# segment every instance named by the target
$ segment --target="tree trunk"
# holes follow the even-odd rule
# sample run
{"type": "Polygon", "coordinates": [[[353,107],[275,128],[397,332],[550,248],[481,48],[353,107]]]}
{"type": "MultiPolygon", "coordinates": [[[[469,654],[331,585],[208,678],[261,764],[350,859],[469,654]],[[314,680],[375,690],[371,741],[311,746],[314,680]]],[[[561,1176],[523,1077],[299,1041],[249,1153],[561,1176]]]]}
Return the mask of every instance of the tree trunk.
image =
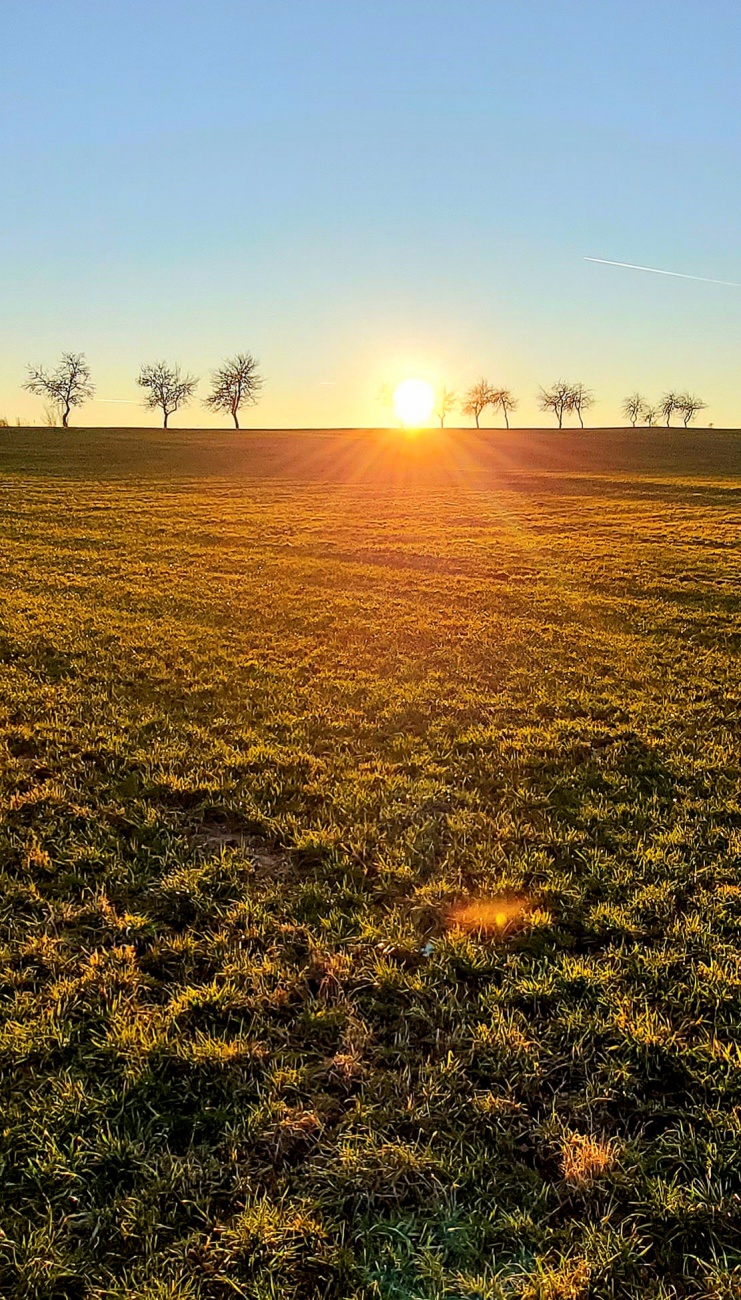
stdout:
{"type": "Polygon", "coordinates": [[[235,430],[239,430],[240,428],[237,411],[233,409],[232,413],[234,422],[235,430]]]}
{"type": "Polygon", "coordinates": [[[69,406],[66,406],[62,416],[63,427],[68,429],[69,406]]]}
{"type": "Polygon", "coordinates": [[[562,429],[563,412],[559,411],[558,414],[558,429],[562,429]]]}
{"type": "Polygon", "coordinates": [[[439,418],[440,420],[440,424],[441,430],[444,426],[444,416],[441,415],[439,418]]]}
{"type": "Polygon", "coordinates": [[[165,410],[164,412],[163,427],[165,429],[169,428],[168,427],[169,412],[165,410]]]}
{"type": "Polygon", "coordinates": [[[582,417],[581,410],[577,408],[577,414],[579,419],[580,425],[580,426],[583,430],[584,426],[584,425],[582,417]]]}
{"type": "Polygon", "coordinates": [[[475,420],[476,428],[478,429],[480,428],[479,419],[479,414],[477,411],[475,414],[475,420]]]}
{"type": "Polygon", "coordinates": [[[508,413],[506,408],[503,409],[503,410],[505,421],[506,428],[509,429],[508,413]]]}

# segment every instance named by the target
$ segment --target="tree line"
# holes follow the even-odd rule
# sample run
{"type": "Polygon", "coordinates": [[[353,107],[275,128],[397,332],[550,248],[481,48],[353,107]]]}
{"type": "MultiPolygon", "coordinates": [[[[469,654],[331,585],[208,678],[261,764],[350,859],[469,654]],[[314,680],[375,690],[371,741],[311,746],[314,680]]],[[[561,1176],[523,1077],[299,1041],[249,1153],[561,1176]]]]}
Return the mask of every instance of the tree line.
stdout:
{"type": "MultiPolygon", "coordinates": [[[[90,368],[84,354],[65,352],[55,370],[48,371],[44,366],[29,366],[24,389],[45,400],[48,416],[53,420],[60,419],[63,427],[68,428],[71,412],[92,399],[96,391],[90,368]]],[[[264,383],[257,359],[247,351],[227,359],[211,376],[211,388],[203,404],[212,411],[228,413],[232,417],[235,428],[239,430],[239,414],[242,408],[256,405],[264,383]]],[[[143,405],[149,409],[162,411],[164,429],[168,427],[169,416],[192,401],[199,381],[197,377],[182,373],[180,367],[160,361],[142,366],[135,382],[143,389],[143,405]]]]}
{"type": "Polygon", "coordinates": [[[673,414],[678,414],[686,428],[700,411],[706,408],[707,404],[688,391],[678,392],[670,391],[664,395],[658,404],[650,403],[638,392],[632,394],[623,401],[622,411],[633,427],[641,424],[651,427],[656,424],[659,416],[663,416],[669,428],[673,414]]]}
{"type": "MultiPolygon", "coordinates": [[[[85,354],[64,352],[55,370],[30,365],[23,388],[45,400],[48,418],[54,423],[59,420],[67,429],[71,412],[93,398],[96,390],[85,354]]],[[[226,359],[211,375],[211,388],[202,403],[210,410],[229,414],[238,430],[240,410],[257,404],[264,384],[257,359],[248,351],[226,359]]],[[[136,382],[143,391],[143,403],[148,409],[161,411],[164,429],[168,427],[169,417],[193,400],[200,379],[181,371],[179,366],[159,361],[141,366],[136,382]]],[[[653,428],[662,416],[668,428],[674,416],[678,416],[686,427],[707,404],[691,393],[670,391],[653,404],[636,391],[624,399],[621,410],[632,426],[643,425],[653,428]]],[[[549,388],[540,388],[537,401],[542,411],[553,415],[559,429],[567,416],[577,416],[581,428],[585,428],[584,415],[595,403],[594,394],[584,384],[558,380],[549,388]]],[[[460,406],[461,413],[472,418],[479,429],[482,414],[488,409],[500,412],[509,430],[509,415],[518,408],[518,402],[509,388],[499,387],[482,377],[468,389],[460,406]]],[[[438,393],[435,410],[441,426],[458,405],[458,398],[450,388],[442,387],[438,393]]]]}
{"type": "MultiPolygon", "coordinates": [[[[639,393],[633,393],[623,401],[621,409],[633,428],[639,424],[654,427],[661,415],[669,428],[673,416],[678,414],[686,428],[700,411],[706,408],[707,404],[689,392],[671,392],[666,393],[655,405],[648,401],[639,393]]],[[[564,419],[569,415],[576,416],[582,430],[585,426],[584,415],[595,403],[594,393],[582,383],[574,383],[558,380],[549,388],[540,388],[537,399],[540,410],[553,415],[559,428],[563,428],[564,419]]],[[[506,428],[510,428],[509,413],[517,409],[518,402],[509,389],[497,387],[482,377],[468,389],[460,406],[461,413],[474,419],[475,425],[479,429],[482,414],[488,409],[501,412],[506,428]]],[[[443,387],[438,396],[435,412],[443,428],[446,419],[457,407],[458,400],[453,390],[443,387]]]]}

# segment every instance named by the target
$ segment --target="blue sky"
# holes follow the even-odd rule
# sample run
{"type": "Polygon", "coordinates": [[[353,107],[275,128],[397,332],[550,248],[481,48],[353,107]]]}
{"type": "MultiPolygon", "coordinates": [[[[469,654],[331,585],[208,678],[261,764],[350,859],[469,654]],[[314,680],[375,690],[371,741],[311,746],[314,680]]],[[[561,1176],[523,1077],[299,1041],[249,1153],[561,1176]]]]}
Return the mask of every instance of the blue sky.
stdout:
{"type": "MultiPolygon", "coordinates": [[[[741,282],[741,121],[739,109],[741,6],[728,0],[589,0],[517,0],[211,0],[208,4],[166,0],[2,0],[3,76],[0,80],[2,319],[0,414],[40,418],[39,402],[19,390],[27,361],[52,361],[64,347],[88,353],[101,398],[137,400],[134,378],[141,362],[164,357],[204,376],[226,353],[248,347],[261,358],[268,385],[252,423],[311,425],[385,422],[378,389],[411,373],[461,390],[481,374],[511,386],[521,398],[520,423],[536,419],[536,386],[562,376],[586,381],[599,396],[594,422],[614,423],[625,392],[690,386],[708,401],[714,424],[741,423],[741,289],[668,279],[586,263],[594,255],[741,282]]],[[[147,423],[152,418],[134,403],[96,401],[84,414],[86,423],[147,423]]],[[[196,406],[179,423],[214,423],[196,406]]]]}

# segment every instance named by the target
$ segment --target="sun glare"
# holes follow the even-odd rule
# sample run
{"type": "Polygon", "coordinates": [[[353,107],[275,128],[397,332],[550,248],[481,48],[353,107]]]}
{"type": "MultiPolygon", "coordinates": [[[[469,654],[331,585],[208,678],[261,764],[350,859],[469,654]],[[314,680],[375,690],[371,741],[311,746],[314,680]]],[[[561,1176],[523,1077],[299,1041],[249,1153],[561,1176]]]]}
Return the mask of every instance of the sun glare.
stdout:
{"type": "Polygon", "coordinates": [[[430,384],[422,380],[410,378],[403,381],[396,388],[393,395],[393,404],[396,415],[403,425],[410,427],[417,427],[427,422],[432,414],[435,401],[435,394],[430,384]]]}
{"type": "Polygon", "coordinates": [[[485,934],[502,935],[520,927],[531,906],[530,900],[522,896],[503,895],[491,898],[477,898],[461,901],[449,911],[448,923],[469,932],[485,934]]]}

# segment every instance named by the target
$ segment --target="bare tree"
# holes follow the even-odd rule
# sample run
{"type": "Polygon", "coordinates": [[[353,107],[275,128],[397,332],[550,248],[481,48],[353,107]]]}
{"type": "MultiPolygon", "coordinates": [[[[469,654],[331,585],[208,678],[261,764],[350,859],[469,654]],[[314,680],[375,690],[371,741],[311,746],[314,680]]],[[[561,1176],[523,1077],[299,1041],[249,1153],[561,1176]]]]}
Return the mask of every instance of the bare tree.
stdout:
{"type": "Polygon", "coordinates": [[[622,412],[630,422],[634,429],[643,416],[645,418],[646,404],[641,394],[635,392],[626,398],[622,405],[622,412]]]}
{"type": "Polygon", "coordinates": [[[456,403],[456,396],[454,392],[446,387],[442,387],[438,395],[435,407],[435,413],[438,417],[440,421],[440,428],[444,427],[444,423],[447,416],[455,409],[456,403]]]}
{"type": "Polygon", "coordinates": [[[680,413],[683,419],[684,426],[686,429],[698,412],[707,408],[707,404],[689,392],[684,392],[678,395],[676,403],[676,408],[680,413]]]}
{"type": "Polygon", "coordinates": [[[654,404],[650,403],[646,403],[642,409],[642,417],[646,427],[653,427],[656,425],[659,413],[658,407],[654,404]]]}
{"type": "Polygon", "coordinates": [[[595,401],[594,394],[581,383],[572,385],[570,405],[569,409],[576,412],[581,428],[584,429],[583,413],[594,405],[595,401]]]}
{"type": "Polygon", "coordinates": [[[390,413],[393,408],[393,388],[388,382],[384,382],[379,385],[376,396],[376,401],[386,414],[390,413]]]}
{"type": "Polygon", "coordinates": [[[563,416],[572,409],[573,397],[573,386],[559,379],[549,390],[541,388],[538,400],[540,408],[543,412],[552,411],[557,419],[558,427],[563,428],[563,416]]]}
{"type": "Polygon", "coordinates": [[[679,407],[681,395],[671,391],[663,396],[659,405],[659,411],[665,417],[666,423],[666,427],[670,427],[671,416],[679,407]]]}
{"type": "Polygon", "coordinates": [[[222,411],[230,413],[234,421],[235,428],[239,429],[239,412],[242,406],[252,406],[257,403],[264,382],[259,372],[257,359],[249,353],[243,353],[228,359],[212,374],[212,390],[204,404],[213,411],[222,411]]]}
{"type": "Polygon", "coordinates": [[[514,398],[510,390],[504,388],[495,391],[492,400],[492,406],[501,410],[505,421],[506,428],[509,429],[509,413],[516,410],[518,406],[518,400],[514,398]]]}
{"type": "Polygon", "coordinates": [[[64,352],[55,371],[47,372],[43,366],[28,367],[28,378],[23,386],[25,390],[46,399],[46,412],[50,408],[61,418],[63,427],[69,427],[69,417],[73,408],[81,406],[94,396],[95,388],[92,382],[90,369],[84,355],[64,352]]]}
{"type": "Polygon", "coordinates": [[[474,416],[476,427],[480,428],[480,416],[487,406],[491,405],[496,394],[490,383],[482,378],[468,390],[461,408],[463,414],[474,416]]]}
{"type": "Polygon", "coordinates": [[[181,374],[179,366],[169,366],[163,361],[156,363],[142,366],[136,383],[145,390],[144,405],[153,410],[160,408],[163,413],[163,427],[168,428],[169,416],[181,407],[189,403],[198,384],[198,378],[181,374]]]}

